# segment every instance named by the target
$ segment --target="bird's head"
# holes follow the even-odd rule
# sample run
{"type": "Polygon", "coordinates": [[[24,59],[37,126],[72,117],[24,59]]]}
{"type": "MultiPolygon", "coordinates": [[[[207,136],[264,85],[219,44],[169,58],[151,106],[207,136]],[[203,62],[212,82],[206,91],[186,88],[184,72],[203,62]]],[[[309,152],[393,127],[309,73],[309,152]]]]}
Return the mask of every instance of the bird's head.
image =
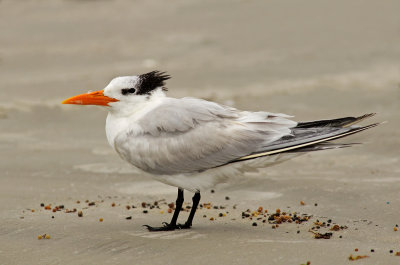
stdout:
{"type": "Polygon", "coordinates": [[[93,105],[107,106],[111,107],[123,104],[132,104],[136,102],[144,100],[155,91],[159,88],[164,89],[165,81],[171,77],[164,72],[155,71],[136,76],[130,76],[116,77],[102,90],[79,95],[67,99],[62,102],[64,104],[93,105]]]}

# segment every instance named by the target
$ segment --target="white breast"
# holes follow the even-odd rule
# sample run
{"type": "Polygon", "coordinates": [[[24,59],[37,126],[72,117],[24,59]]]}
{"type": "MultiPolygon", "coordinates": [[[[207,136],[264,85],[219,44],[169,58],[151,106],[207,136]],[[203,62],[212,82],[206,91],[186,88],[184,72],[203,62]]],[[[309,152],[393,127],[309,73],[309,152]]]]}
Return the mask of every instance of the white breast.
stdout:
{"type": "Polygon", "coordinates": [[[128,106],[121,106],[114,111],[111,110],[108,115],[106,121],[106,131],[107,139],[110,145],[115,149],[115,139],[122,134],[133,133],[140,133],[141,129],[136,122],[139,120],[149,112],[153,109],[157,107],[161,102],[160,98],[154,98],[146,101],[136,102],[128,106]]]}

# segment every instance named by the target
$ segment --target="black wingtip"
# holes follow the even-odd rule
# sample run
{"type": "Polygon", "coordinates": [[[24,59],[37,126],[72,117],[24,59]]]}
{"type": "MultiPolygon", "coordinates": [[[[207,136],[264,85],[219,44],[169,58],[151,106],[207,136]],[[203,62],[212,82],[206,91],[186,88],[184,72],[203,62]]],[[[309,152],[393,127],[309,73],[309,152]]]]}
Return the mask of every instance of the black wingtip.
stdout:
{"type": "Polygon", "coordinates": [[[297,150],[314,145],[323,143],[335,140],[366,130],[377,126],[383,123],[381,122],[377,123],[374,123],[366,126],[349,128],[348,132],[341,133],[337,135],[331,136],[324,138],[308,142],[296,145],[286,147],[272,150],[264,152],[256,153],[246,156],[240,158],[232,161],[230,163],[238,162],[252,159],[270,155],[286,152],[295,152],[297,148],[297,150]]]}
{"type": "Polygon", "coordinates": [[[376,113],[367,113],[369,114],[365,114],[354,119],[356,120],[353,121],[343,125],[343,127],[348,127],[358,123],[368,118],[372,117],[376,115],[376,113]]]}
{"type": "Polygon", "coordinates": [[[375,113],[369,113],[361,116],[355,117],[348,117],[333,119],[324,120],[320,120],[308,122],[299,122],[296,128],[302,128],[323,127],[340,127],[342,128],[349,127],[362,121],[375,115],[377,114],[375,113]]]}

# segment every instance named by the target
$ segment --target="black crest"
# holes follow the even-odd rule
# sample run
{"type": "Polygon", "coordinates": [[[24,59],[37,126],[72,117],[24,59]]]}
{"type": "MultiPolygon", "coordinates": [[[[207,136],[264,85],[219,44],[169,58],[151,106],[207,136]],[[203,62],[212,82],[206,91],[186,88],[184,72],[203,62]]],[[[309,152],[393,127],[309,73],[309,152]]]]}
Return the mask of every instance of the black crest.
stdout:
{"type": "Polygon", "coordinates": [[[164,72],[157,71],[153,71],[148,73],[140,75],[139,77],[139,81],[136,87],[137,89],[137,94],[140,95],[150,94],[153,90],[159,87],[163,87],[164,90],[165,88],[165,81],[171,78],[171,77],[164,72]]]}

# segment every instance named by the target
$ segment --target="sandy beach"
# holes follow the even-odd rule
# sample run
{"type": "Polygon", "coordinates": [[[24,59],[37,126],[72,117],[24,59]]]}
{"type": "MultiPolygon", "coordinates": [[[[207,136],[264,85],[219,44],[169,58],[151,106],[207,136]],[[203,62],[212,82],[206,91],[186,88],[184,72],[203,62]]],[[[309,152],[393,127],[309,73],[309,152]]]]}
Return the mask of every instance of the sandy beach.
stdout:
{"type": "MultiPolygon", "coordinates": [[[[262,1],[76,1],[2,1],[0,8],[0,264],[308,264],[400,264],[400,227],[395,231],[400,224],[400,22],[398,1],[314,1],[302,2],[262,1]],[[168,95],[175,97],[198,97],[252,111],[263,110],[294,115],[296,121],[302,121],[377,113],[368,123],[388,121],[374,129],[346,138],[346,142],[364,143],[350,148],[307,154],[282,164],[246,174],[231,185],[224,184],[203,192],[201,205],[191,230],[153,233],[147,232],[143,224],[158,225],[171,219],[168,204],[176,200],[176,188],[156,182],[121,160],[108,145],[104,129],[106,111],[98,107],[61,106],[61,100],[77,94],[103,89],[113,77],[145,73],[156,69],[168,72],[173,78],[167,82],[168,95]],[[310,217],[307,221],[275,224],[268,219],[277,209],[288,214],[310,217]],[[315,239],[315,233],[332,233],[331,239],[315,239]],[[349,262],[350,256],[370,256],[349,262]],[[38,240],[38,236],[46,235],[51,238],[38,240]],[[330,231],[336,223],[339,231],[330,231]],[[263,213],[256,213],[261,205],[263,213]]],[[[185,192],[186,206],[190,206],[192,193],[185,192]]],[[[189,212],[183,212],[179,220],[184,221],[189,212]]]]}

